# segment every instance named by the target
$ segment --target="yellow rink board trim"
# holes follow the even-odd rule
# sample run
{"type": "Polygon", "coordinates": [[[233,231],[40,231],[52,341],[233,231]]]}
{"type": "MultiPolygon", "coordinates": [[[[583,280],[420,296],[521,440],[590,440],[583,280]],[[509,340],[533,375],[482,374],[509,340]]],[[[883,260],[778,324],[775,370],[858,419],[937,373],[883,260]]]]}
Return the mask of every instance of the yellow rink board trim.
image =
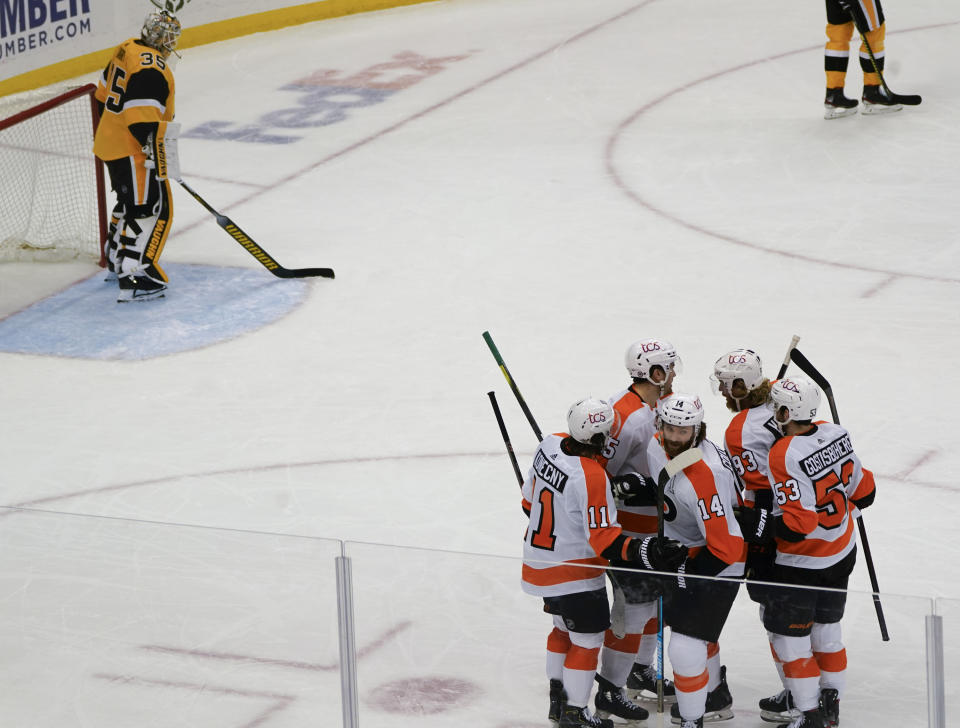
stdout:
{"type": "MultiPolygon", "coordinates": [[[[436,1],[432,0],[323,0],[293,7],[261,12],[198,26],[184,28],[178,47],[182,49],[289,26],[353,14],[436,1]]],[[[98,71],[106,64],[115,46],[106,49],[90,53],[30,71],[0,82],[0,96],[6,95],[53,84],[87,73],[98,71]]],[[[133,28],[128,37],[135,36],[139,29],[133,28]]],[[[117,45],[126,38],[117,38],[117,45]]]]}

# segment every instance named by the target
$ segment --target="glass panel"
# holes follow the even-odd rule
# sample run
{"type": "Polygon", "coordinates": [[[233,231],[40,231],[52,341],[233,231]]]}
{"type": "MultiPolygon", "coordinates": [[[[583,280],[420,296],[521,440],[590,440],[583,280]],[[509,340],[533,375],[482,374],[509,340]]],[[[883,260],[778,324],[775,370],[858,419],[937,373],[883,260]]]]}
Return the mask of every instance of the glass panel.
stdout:
{"type": "Polygon", "coordinates": [[[960,686],[955,677],[960,674],[960,599],[951,599],[939,598],[936,604],[937,613],[941,615],[943,619],[944,660],[945,688],[945,711],[948,726],[952,723],[950,719],[960,715],[960,686]]]}
{"type": "MultiPolygon", "coordinates": [[[[357,627],[360,724],[368,726],[422,726],[425,716],[436,716],[440,724],[487,728],[547,726],[548,690],[544,664],[546,637],[551,628],[551,617],[543,613],[541,600],[520,591],[520,559],[410,549],[349,542],[345,547],[352,558],[357,627]]],[[[873,600],[869,593],[850,592],[842,625],[848,659],[847,686],[840,704],[844,728],[864,728],[881,725],[927,725],[924,642],[925,616],[932,610],[929,598],[882,595],[882,606],[892,640],[882,642],[873,600]]],[[[757,701],[781,690],[766,635],[758,616],[758,607],[741,587],[720,640],[721,660],[728,668],[728,683],[733,696],[735,717],[729,727],[763,725],[757,701]]],[[[646,703],[647,708],[655,712],[655,703],[646,703]]]]}
{"type": "Polygon", "coordinates": [[[294,728],[317,723],[317,715],[328,715],[324,722],[340,725],[340,692],[337,616],[334,558],[340,554],[340,542],[253,533],[0,509],[0,681],[4,686],[0,700],[2,724],[35,728],[87,728],[199,726],[294,728]]]}

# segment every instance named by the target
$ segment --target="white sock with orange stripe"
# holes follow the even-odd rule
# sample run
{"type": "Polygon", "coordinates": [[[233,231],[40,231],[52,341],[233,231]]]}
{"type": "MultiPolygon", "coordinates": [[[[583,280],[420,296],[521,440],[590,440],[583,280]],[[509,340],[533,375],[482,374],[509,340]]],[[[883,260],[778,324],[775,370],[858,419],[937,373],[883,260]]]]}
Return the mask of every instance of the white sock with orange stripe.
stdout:
{"type": "Polygon", "coordinates": [[[682,717],[686,719],[695,720],[703,715],[705,707],[709,674],[707,668],[707,643],[702,640],[673,632],[670,639],[668,650],[670,662],[673,668],[678,708],[682,717]]]}
{"type": "Polygon", "coordinates": [[[840,622],[827,624],[815,623],[812,630],[811,639],[813,654],[821,673],[820,684],[821,688],[832,688],[837,689],[842,698],[846,682],[847,657],[842,638],[840,622]]]}
{"type": "MultiPolygon", "coordinates": [[[[563,669],[563,665],[571,645],[570,637],[567,631],[559,626],[555,626],[547,639],[546,671],[548,679],[558,680],[562,680],[563,669]]],[[[554,616],[555,621],[561,618],[554,616]]]]}
{"type": "Polygon", "coordinates": [[[708,693],[720,685],[720,675],[721,663],[718,642],[707,643],[707,667],[709,675],[709,679],[707,687],[708,693]]]}
{"type": "Polygon", "coordinates": [[[652,602],[648,604],[654,616],[650,617],[645,623],[642,629],[642,636],[636,657],[636,662],[643,665],[656,666],[656,656],[658,644],[658,637],[659,627],[656,615],[657,602],[652,602]]]}
{"type": "Polygon", "coordinates": [[[778,659],[782,661],[786,684],[792,695],[795,706],[803,712],[818,708],[819,703],[820,687],[820,670],[813,656],[810,637],[793,637],[774,634],[773,639],[773,646],[778,659]]]}
{"type": "Polygon", "coordinates": [[[611,630],[607,630],[601,655],[601,665],[599,671],[599,675],[617,687],[623,687],[626,682],[632,668],[642,635],[638,633],[628,633],[622,638],[617,638],[611,630]]]}
{"type": "Polygon", "coordinates": [[[600,651],[604,637],[604,633],[588,633],[568,632],[572,644],[566,655],[562,671],[564,688],[567,693],[567,704],[577,707],[586,707],[593,687],[600,651]]]}

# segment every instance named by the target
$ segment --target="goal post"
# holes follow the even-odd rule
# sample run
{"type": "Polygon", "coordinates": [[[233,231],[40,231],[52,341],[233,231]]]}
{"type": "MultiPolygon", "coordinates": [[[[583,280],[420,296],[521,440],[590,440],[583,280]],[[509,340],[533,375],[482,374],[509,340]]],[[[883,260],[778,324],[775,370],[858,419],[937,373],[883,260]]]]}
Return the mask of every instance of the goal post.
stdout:
{"type": "Polygon", "coordinates": [[[74,88],[30,92],[0,99],[0,258],[0,262],[90,260],[104,266],[103,244],[107,231],[106,188],[103,164],[92,154],[93,140],[98,117],[94,83],[74,88]]]}

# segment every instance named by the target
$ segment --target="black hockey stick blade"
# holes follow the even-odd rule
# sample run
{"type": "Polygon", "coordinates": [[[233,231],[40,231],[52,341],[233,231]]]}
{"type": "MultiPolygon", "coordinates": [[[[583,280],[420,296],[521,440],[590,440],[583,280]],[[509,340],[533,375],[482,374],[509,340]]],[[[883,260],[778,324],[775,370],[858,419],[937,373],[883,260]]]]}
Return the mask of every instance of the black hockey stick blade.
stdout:
{"type": "Polygon", "coordinates": [[[206,209],[214,216],[216,223],[232,237],[268,270],[277,277],[287,279],[292,278],[323,277],[333,279],[335,275],[332,268],[307,268],[291,269],[285,268],[264,250],[229,218],[215,209],[185,182],[181,179],[177,179],[178,183],[206,209]]]}
{"type": "Polygon", "coordinates": [[[790,353],[792,361],[822,389],[830,407],[833,421],[838,424],[840,423],[834,397],[831,386],[827,379],[821,374],[796,347],[790,353]]]}

